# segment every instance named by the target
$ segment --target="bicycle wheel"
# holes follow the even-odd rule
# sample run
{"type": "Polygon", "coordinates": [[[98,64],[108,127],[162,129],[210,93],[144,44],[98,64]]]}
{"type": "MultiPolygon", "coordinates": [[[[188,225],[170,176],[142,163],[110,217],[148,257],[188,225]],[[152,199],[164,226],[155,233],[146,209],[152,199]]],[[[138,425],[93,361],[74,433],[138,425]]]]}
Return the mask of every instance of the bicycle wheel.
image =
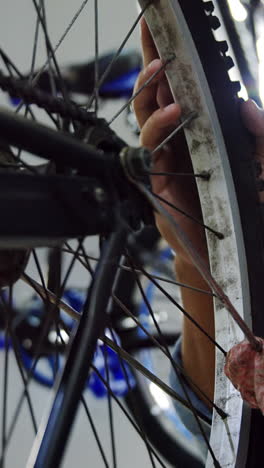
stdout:
{"type": "MultiPolygon", "coordinates": [[[[211,232],[206,234],[213,275],[244,318],[253,314],[253,329],[262,335],[261,311],[262,307],[261,278],[263,273],[261,224],[253,165],[239,122],[236,95],[237,86],[230,83],[226,66],[227,58],[213,37],[211,28],[216,22],[212,12],[212,3],[161,0],[157,2],[142,2],[143,9],[164,63],[171,61],[167,65],[167,74],[175,96],[180,99],[184,114],[188,115],[192,111],[198,112],[198,116],[185,131],[195,173],[211,172],[209,180],[202,179],[197,182],[203,213],[204,223],[225,236],[221,240],[211,232]],[[241,135],[241,158],[237,160],[237,135],[241,135]],[[176,54],[177,60],[171,60],[176,54]]],[[[217,352],[215,405],[229,415],[223,420],[215,410],[211,432],[210,451],[206,466],[242,466],[249,451],[248,466],[256,466],[257,447],[262,419],[257,413],[253,414],[250,425],[243,423],[248,414],[238,394],[223,376],[223,355],[217,352]]],[[[54,211],[35,210],[34,217],[25,215],[25,207],[15,198],[16,212],[21,214],[26,230],[10,224],[15,212],[9,197],[8,201],[1,199],[8,206],[9,218],[3,211],[3,224],[7,228],[2,236],[2,245],[14,247],[18,245],[31,248],[37,245],[61,244],[61,239],[76,237],[81,238],[87,234],[85,221],[80,214],[84,212],[86,205],[81,203],[80,197],[63,197],[63,207],[54,207],[54,211]],[[66,211],[71,213],[56,223],[56,218],[66,211]],[[5,241],[8,233],[9,244],[5,241]]],[[[65,448],[61,438],[65,423],[69,427],[77,407],[76,382],[71,379],[71,384],[66,386],[68,402],[75,401],[66,421],[59,422],[61,414],[51,412],[46,432],[41,444],[38,461],[32,462],[35,466],[58,466],[65,448]]],[[[230,318],[221,301],[215,300],[216,318],[216,340],[225,351],[241,338],[241,334],[230,318]]],[[[51,190],[50,185],[58,180],[49,178],[49,190],[39,175],[34,173],[36,188],[28,175],[23,175],[26,183],[19,188],[28,203],[32,203],[35,197],[48,201],[48,208],[52,207],[58,197],[50,196],[51,190]],[[26,184],[31,190],[26,196],[26,184]]],[[[60,76],[47,30],[47,14],[44,1],[34,3],[34,8],[37,13],[36,36],[39,29],[44,31],[44,42],[48,50],[46,62],[51,75],[60,76]]],[[[81,325],[74,340],[55,401],[55,406],[59,399],[64,403],[61,390],[67,376],[83,374],[79,394],[88,374],[79,368],[72,353],[75,348],[83,357],[82,348],[78,340],[87,327],[81,325]]],[[[89,350],[90,362],[82,362],[82,367],[89,367],[96,344],[106,318],[103,314],[111,288],[109,283],[101,302],[102,322],[98,323],[93,311],[91,320],[95,326],[92,335],[84,339],[89,350]]],[[[74,191],[82,183],[87,187],[97,188],[90,180],[74,179],[75,173],[64,173],[65,161],[57,159],[55,175],[59,178],[59,196],[66,183],[74,191]]],[[[60,81],[62,97],[67,106],[66,117],[63,123],[65,129],[83,138],[78,121],[72,114],[68,95],[60,81]]],[[[94,210],[90,218],[90,232],[111,232],[111,220],[102,219],[98,229],[98,221],[92,224],[92,218],[102,206],[103,192],[97,189],[94,210]]],[[[123,145],[118,141],[105,141],[105,134],[101,140],[93,133],[88,141],[105,153],[114,147],[119,149],[123,145]]],[[[150,466],[164,465],[148,442],[148,434],[143,433],[140,426],[136,428],[147,448],[149,459],[150,466]]],[[[108,402],[113,465],[117,464],[112,415],[112,395],[111,390],[108,402]]],[[[10,144],[33,151],[28,142],[14,141],[18,137],[12,130],[12,118],[7,124],[11,132],[4,134],[10,144]]],[[[7,450],[6,409],[7,381],[5,377],[3,429],[3,456],[7,450]]],[[[80,250],[85,259],[85,267],[89,269],[88,257],[80,240],[72,258],[80,259],[80,250]]],[[[1,54],[10,75],[19,74],[8,54],[1,54]]],[[[62,304],[55,299],[57,340],[62,342],[58,309],[62,304]]],[[[102,293],[97,287],[90,289],[90,297],[96,306],[102,293]]],[[[26,93],[20,88],[19,97],[26,102],[34,103],[34,93],[26,93]]],[[[46,148],[41,148],[40,139],[33,147],[37,154],[45,158],[46,148]]],[[[105,201],[104,214],[108,211],[113,218],[112,204],[105,201]]],[[[114,270],[102,270],[102,275],[114,278],[114,270]]],[[[59,139],[61,125],[60,118],[54,119],[59,139]]],[[[42,296],[49,303],[51,296],[43,286],[42,296]]],[[[66,164],[71,167],[72,162],[64,144],[66,164]]],[[[11,177],[6,180],[5,191],[10,193],[11,177]]],[[[9,301],[3,300],[5,307],[12,305],[12,287],[9,301]]],[[[32,125],[27,131],[36,136],[37,127],[32,125]]],[[[9,348],[8,338],[12,329],[9,325],[5,348],[9,348]]],[[[81,165],[76,169],[84,169],[84,161],[76,157],[81,165]]],[[[72,254],[72,247],[68,245],[62,248],[72,254]]],[[[105,455],[101,455],[101,462],[108,466],[105,455]]],[[[107,343],[117,349],[116,343],[108,339],[107,343]]],[[[93,110],[97,111],[100,102],[96,100],[93,110]]],[[[33,61],[30,81],[36,69],[33,61]]],[[[92,121],[92,127],[100,127],[99,122],[92,121]]],[[[124,237],[116,243],[125,246],[124,237]]],[[[62,141],[56,141],[57,148],[62,148],[62,141]]],[[[85,203],[92,201],[88,194],[85,203]]],[[[100,84],[97,79],[96,96],[100,84]]],[[[59,271],[55,271],[54,277],[59,277],[59,271]]],[[[140,203],[136,203],[136,210],[140,209],[140,203]]],[[[46,99],[42,106],[48,108],[46,99]]],[[[127,457],[122,466],[127,466],[127,457]]],[[[73,141],[66,139],[66,145],[73,141]]],[[[136,365],[131,358],[130,365],[136,365]]],[[[13,93],[18,89],[13,85],[13,93]]],[[[23,128],[26,133],[26,123],[23,128]]]]}
{"type": "MultiPolygon", "coordinates": [[[[259,251],[261,256],[263,251],[261,238],[262,224],[260,208],[257,202],[255,184],[251,156],[247,158],[241,157],[240,161],[237,160],[235,147],[237,143],[233,139],[232,134],[243,134],[242,128],[239,131],[239,123],[235,115],[237,111],[237,106],[234,97],[234,89],[237,83],[230,83],[228,79],[228,73],[223,71],[229,65],[229,59],[226,55],[224,44],[219,44],[213,40],[212,29],[219,27],[219,23],[213,15],[213,4],[210,2],[196,2],[196,6],[188,2],[171,2],[171,15],[168,15],[167,23],[162,30],[170,31],[167,37],[158,34],[160,30],[158,26],[153,30],[156,34],[155,39],[160,52],[164,59],[169,55],[168,50],[173,56],[173,47],[176,59],[179,64],[174,70],[172,66],[169,66],[167,72],[170,84],[177,98],[180,102],[187,115],[193,108],[193,103],[196,103],[195,94],[190,99],[190,90],[193,89],[194,81],[185,80],[189,73],[190,62],[195,63],[196,69],[195,73],[200,74],[199,91],[204,95],[198,102],[199,109],[202,99],[207,99],[206,95],[208,90],[207,83],[210,91],[210,105],[208,100],[208,107],[212,105],[216,108],[217,117],[211,114],[211,122],[219,121],[221,126],[224,137],[224,143],[227,149],[229,162],[231,169],[227,171],[232,175],[235,188],[237,201],[239,205],[239,214],[241,221],[246,252],[246,256],[248,268],[250,285],[250,294],[246,294],[244,306],[246,311],[250,310],[246,303],[251,297],[251,309],[255,310],[261,302],[261,293],[258,289],[256,279],[252,281],[251,277],[258,268],[254,263],[254,254],[250,262],[250,239],[253,233],[247,233],[248,223],[248,210],[246,201],[243,197],[248,193],[252,194],[252,208],[254,207],[252,222],[256,231],[252,237],[259,239],[259,251]],[[175,20],[176,16],[179,22],[183,21],[182,28],[182,36],[175,34],[175,43],[171,41],[173,27],[170,23],[171,16],[175,20]],[[184,51],[187,43],[191,50],[195,42],[196,50],[189,62],[186,58],[186,55],[184,51]],[[246,178],[249,185],[248,175],[251,171],[252,184],[249,192],[243,188],[246,178]],[[226,115],[226,110],[229,114],[229,103],[232,108],[234,120],[226,115]],[[186,87],[180,91],[178,86],[180,80],[186,82],[186,87]],[[237,122],[232,126],[230,129],[230,122],[237,122]],[[187,28],[191,31],[191,35],[188,34],[187,28]],[[204,31],[208,32],[210,36],[205,35],[204,31]],[[198,51],[199,59],[197,58],[196,51],[198,51]],[[176,68],[179,71],[177,76],[176,68]],[[206,10],[206,15],[202,12],[206,10]],[[179,43],[182,43],[180,48],[179,43]],[[246,166],[248,169],[244,170],[246,166]]],[[[206,133],[200,134],[201,138],[195,141],[199,133],[198,126],[196,129],[186,130],[185,135],[190,148],[194,149],[194,140],[195,142],[195,150],[198,148],[197,154],[191,151],[192,163],[194,168],[194,172],[201,173],[201,168],[200,163],[205,154],[210,155],[210,160],[203,167],[212,167],[212,159],[211,150],[201,150],[200,144],[204,143],[206,138],[208,144],[206,133]]],[[[225,466],[232,461],[227,462],[229,442],[228,443],[228,436],[224,443],[225,436],[222,440],[223,444],[222,449],[220,440],[223,436],[223,427],[218,433],[217,424],[217,415],[213,423],[211,433],[211,444],[216,446],[217,456],[220,466],[225,466]]],[[[217,206],[213,203],[210,208],[206,205],[208,201],[208,187],[202,181],[197,181],[199,191],[202,202],[202,207],[205,224],[207,224],[208,209],[216,215],[217,211],[217,206]]],[[[236,213],[234,220],[238,236],[238,209],[231,193],[232,189],[229,185],[227,172],[225,176],[228,185],[229,199],[229,205],[236,213]]],[[[214,239],[213,255],[211,258],[211,269],[214,277],[218,278],[219,271],[215,262],[216,258],[215,243],[216,239],[214,239]]],[[[213,224],[219,228],[220,233],[227,227],[227,221],[219,212],[219,222],[213,224]],[[222,229],[219,227],[223,221],[222,229]]],[[[247,432],[249,427],[241,419],[240,424],[237,420],[234,426],[236,431],[238,426],[241,428],[239,437],[242,437],[243,429],[247,432]]],[[[238,339],[233,337],[228,345],[227,342],[227,334],[220,332],[222,336],[224,348],[232,346],[231,342],[238,339]]],[[[217,322],[218,318],[223,323],[223,319],[216,304],[216,313],[215,317],[216,335],[218,327],[217,322]]],[[[240,266],[238,269],[242,274],[241,280],[245,286],[244,267],[240,266]]],[[[256,467],[256,461],[253,454],[253,461],[249,458],[248,464],[256,467]]],[[[218,390],[221,394],[223,389],[218,386],[216,377],[216,402],[218,390]]],[[[208,246],[210,251],[211,234],[207,232],[208,246]]],[[[230,272],[233,265],[234,267],[234,259],[230,258],[231,263],[228,268],[230,272]]],[[[219,241],[219,256],[224,248],[219,241]]],[[[238,454],[237,462],[239,466],[243,466],[238,454]]],[[[262,258],[260,259],[259,272],[262,270],[262,258]]],[[[254,428],[255,420],[255,413],[252,418],[252,425],[254,428]]],[[[233,461],[233,446],[229,455],[233,461]]],[[[224,171],[228,168],[223,161],[222,167],[224,171]]],[[[259,329],[258,333],[262,333],[261,330],[262,325],[258,322],[259,329]]],[[[249,444],[250,452],[252,449],[252,437],[249,444]]],[[[224,196],[222,191],[219,195],[222,200],[224,196]]],[[[216,376],[218,375],[217,366],[219,366],[216,361],[216,376]]],[[[223,157],[224,152],[223,147],[220,151],[223,157]]],[[[254,312],[253,323],[253,329],[255,329],[254,320],[255,314],[254,312]]],[[[211,466],[212,461],[208,460],[208,466],[211,466]]],[[[244,438],[243,445],[244,450],[246,445],[244,438]]],[[[221,399],[228,397],[222,394],[221,399]]],[[[153,7],[153,15],[155,15],[155,7],[153,7]]],[[[158,23],[158,15],[154,17],[158,23]]],[[[220,147],[220,140],[218,140],[218,147],[220,147]]],[[[238,414],[237,407],[234,414],[238,414]]],[[[237,238],[236,245],[240,243],[237,238]]],[[[240,262],[243,257],[239,255],[240,262]]],[[[246,459],[244,453],[242,460],[246,459]]],[[[251,151],[247,150],[249,156],[251,151]]],[[[150,24],[152,19],[150,15],[150,24]]],[[[219,128],[214,130],[218,132],[219,128]]],[[[214,113],[213,106],[211,109],[214,113]]],[[[234,252],[232,248],[230,251],[234,252]]]]}

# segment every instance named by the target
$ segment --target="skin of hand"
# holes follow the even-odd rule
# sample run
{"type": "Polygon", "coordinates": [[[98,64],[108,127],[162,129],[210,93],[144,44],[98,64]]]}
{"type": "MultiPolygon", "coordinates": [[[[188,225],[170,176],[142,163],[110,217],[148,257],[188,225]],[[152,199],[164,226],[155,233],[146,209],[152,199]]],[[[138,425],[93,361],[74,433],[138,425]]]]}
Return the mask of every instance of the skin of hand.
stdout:
{"type": "MultiPolygon", "coordinates": [[[[164,71],[161,71],[141,92],[134,101],[134,109],[141,132],[141,144],[150,150],[155,149],[176,127],[181,115],[181,110],[179,105],[173,101],[164,71]]],[[[214,390],[215,358],[215,352],[214,345],[188,319],[184,317],[182,333],[182,356],[184,368],[190,377],[208,398],[212,399],[214,390]]],[[[182,210],[190,214],[196,218],[202,220],[199,198],[194,177],[178,176],[158,176],[152,175],[152,191],[182,210]]],[[[178,281],[208,291],[208,286],[195,267],[177,238],[168,225],[160,216],[156,216],[156,222],[161,234],[176,252],[175,268],[178,281]]],[[[167,172],[192,173],[192,168],[185,140],[183,134],[177,134],[163,149],[153,154],[153,165],[152,172],[167,172]]],[[[182,301],[185,309],[205,330],[210,336],[214,337],[214,327],[213,304],[211,296],[192,291],[186,288],[181,288],[182,301]]],[[[256,138],[256,157],[260,162],[264,176],[264,111],[258,108],[253,101],[248,101],[241,104],[242,118],[246,127],[256,138]]],[[[139,76],[135,88],[135,92],[160,68],[162,64],[145,21],[141,21],[141,36],[143,59],[143,69],[139,76]]],[[[181,226],[203,259],[208,263],[208,257],[204,229],[182,214],[164,204],[164,206],[181,226]]],[[[261,192],[260,197],[264,203],[264,192],[261,192]]],[[[200,394],[201,398],[208,404],[207,400],[200,394]]]]}
{"type": "MultiPolygon", "coordinates": [[[[260,179],[264,180],[264,110],[258,107],[256,103],[251,100],[242,103],[241,108],[241,114],[244,125],[248,129],[251,134],[255,136],[255,152],[254,157],[259,163],[262,170],[260,175],[260,179]]],[[[259,192],[259,199],[261,203],[264,203],[264,191],[259,192]]]]}
{"type": "MultiPolygon", "coordinates": [[[[180,106],[173,101],[164,72],[160,72],[156,77],[140,94],[134,101],[134,109],[141,131],[141,144],[151,150],[152,150],[175,129],[181,115],[180,106]]],[[[152,176],[152,191],[202,222],[202,219],[198,195],[194,177],[182,176],[152,176]]],[[[153,172],[193,173],[186,142],[182,132],[172,139],[166,148],[153,154],[153,172]],[[178,153],[181,157],[174,157],[178,153]]],[[[143,20],[141,24],[144,68],[137,81],[136,90],[160,68],[162,64],[157,57],[157,52],[145,22],[143,20]]],[[[194,225],[193,221],[165,204],[164,206],[182,227],[201,255],[207,258],[204,230],[198,225],[194,225]]],[[[164,220],[158,216],[156,220],[160,231],[166,238],[169,243],[186,261],[190,261],[184,250],[164,220]]]]}

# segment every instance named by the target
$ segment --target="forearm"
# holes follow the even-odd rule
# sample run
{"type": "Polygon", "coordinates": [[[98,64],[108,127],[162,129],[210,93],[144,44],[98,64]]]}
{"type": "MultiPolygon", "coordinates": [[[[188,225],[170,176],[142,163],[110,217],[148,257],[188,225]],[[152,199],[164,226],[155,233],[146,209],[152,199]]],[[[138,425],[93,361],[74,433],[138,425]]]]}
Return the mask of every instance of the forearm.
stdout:
{"type": "MultiPolygon", "coordinates": [[[[214,346],[210,340],[186,317],[184,316],[182,334],[182,355],[184,367],[187,373],[198,386],[206,393],[209,398],[212,398],[214,387],[215,351],[214,346]]],[[[189,288],[181,287],[181,293],[183,306],[186,311],[211,337],[214,337],[214,323],[213,302],[212,295],[194,291],[189,288]]],[[[189,262],[186,262],[184,258],[178,255],[175,260],[175,267],[177,280],[182,283],[202,290],[210,293],[209,287],[194,265],[189,262]]]]}

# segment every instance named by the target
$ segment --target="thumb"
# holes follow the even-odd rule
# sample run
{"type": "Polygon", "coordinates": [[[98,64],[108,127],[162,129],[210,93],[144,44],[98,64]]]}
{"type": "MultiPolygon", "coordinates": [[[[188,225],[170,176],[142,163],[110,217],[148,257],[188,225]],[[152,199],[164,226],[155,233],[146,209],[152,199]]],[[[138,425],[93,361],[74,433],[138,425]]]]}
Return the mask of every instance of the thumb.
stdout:
{"type": "Polygon", "coordinates": [[[243,122],[246,127],[251,133],[257,137],[264,138],[264,110],[259,107],[253,100],[249,100],[242,103],[241,106],[241,114],[243,122]]]}

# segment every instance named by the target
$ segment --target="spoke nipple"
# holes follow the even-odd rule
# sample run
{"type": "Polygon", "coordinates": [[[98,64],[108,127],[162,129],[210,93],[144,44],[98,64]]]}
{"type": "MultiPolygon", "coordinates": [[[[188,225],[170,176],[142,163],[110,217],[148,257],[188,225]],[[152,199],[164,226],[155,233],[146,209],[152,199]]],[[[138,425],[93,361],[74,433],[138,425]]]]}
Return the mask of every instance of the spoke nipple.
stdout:
{"type": "Polygon", "coordinates": [[[221,407],[215,406],[214,407],[221,418],[224,420],[229,416],[228,413],[227,413],[220,408],[221,407]]]}
{"type": "Polygon", "coordinates": [[[196,111],[191,111],[186,117],[184,120],[184,123],[186,123],[186,125],[198,117],[198,112],[196,111]]]}
{"type": "Polygon", "coordinates": [[[218,239],[223,240],[225,238],[224,234],[220,233],[221,232],[214,231],[215,234],[218,239]]]}
{"type": "Polygon", "coordinates": [[[180,123],[178,127],[178,130],[182,129],[187,127],[188,129],[188,126],[192,121],[198,117],[198,112],[196,111],[190,111],[190,112],[181,118],[180,123]]]}
{"type": "Polygon", "coordinates": [[[210,180],[211,174],[211,172],[207,171],[202,171],[201,173],[197,174],[197,177],[207,181],[210,180]]]}
{"type": "Polygon", "coordinates": [[[106,198],[106,194],[103,188],[99,186],[97,187],[95,187],[94,192],[95,199],[99,202],[104,202],[106,198]]]}
{"type": "Polygon", "coordinates": [[[176,56],[174,53],[166,59],[163,65],[165,66],[172,62],[175,58],[176,60],[176,56]]]}

